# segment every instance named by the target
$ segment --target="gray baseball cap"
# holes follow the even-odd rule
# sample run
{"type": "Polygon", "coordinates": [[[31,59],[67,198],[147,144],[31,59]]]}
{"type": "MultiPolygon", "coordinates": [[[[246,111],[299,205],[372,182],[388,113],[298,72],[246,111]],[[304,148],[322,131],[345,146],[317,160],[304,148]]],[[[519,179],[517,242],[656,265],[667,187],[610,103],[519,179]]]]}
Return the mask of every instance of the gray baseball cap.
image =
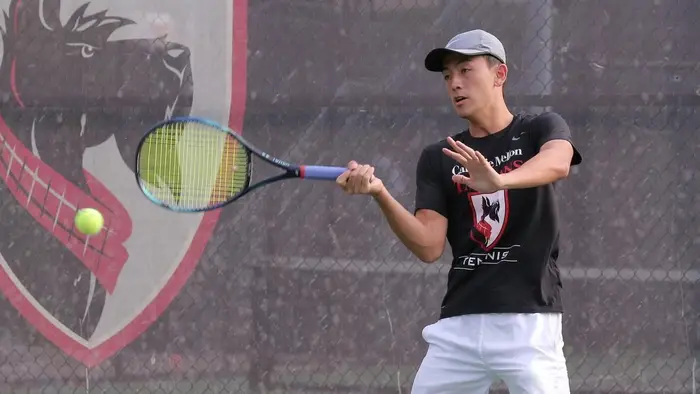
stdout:
{"type": "Polygon", "coordinates": [[[442,72],[444,68],[444,60],[447,55],[454,53],[458,53],[466,55],[489,55],[493,56],[502,62],[506,64],[506,56],[504,47],[500,40],[492,34],[480,29],[476,29],[461,33],[453,37],[444,48],[436,48],[430,51],[425,59],[425,66],[429,71],[438,72],[442,72]]]}

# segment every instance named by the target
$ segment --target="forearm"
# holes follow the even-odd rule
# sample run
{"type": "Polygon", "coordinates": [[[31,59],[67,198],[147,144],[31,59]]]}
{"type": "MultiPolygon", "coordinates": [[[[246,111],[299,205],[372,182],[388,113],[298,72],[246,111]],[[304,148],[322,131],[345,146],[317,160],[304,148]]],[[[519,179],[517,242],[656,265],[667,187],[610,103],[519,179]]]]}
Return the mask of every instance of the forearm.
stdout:
{"type": "Polygon", "coordinates": [[[416,257],[425,262],[433,262],[439,258],[442,253],[441,241],[430,233],[429,228],[404,207],[384,188],[379,194],[374,197],[383,213],[390,227],[399,239],[416,257]]]}
{"type": "Polygon", "coordinates": [[[500,175],[503,189],[519,189],[535,187],[555,182],[568,176],[569,166],[560,164],[562,160],[552,160],[551,154],[540,154],[527,161],[520,167],[510,172],[500,175]]]}

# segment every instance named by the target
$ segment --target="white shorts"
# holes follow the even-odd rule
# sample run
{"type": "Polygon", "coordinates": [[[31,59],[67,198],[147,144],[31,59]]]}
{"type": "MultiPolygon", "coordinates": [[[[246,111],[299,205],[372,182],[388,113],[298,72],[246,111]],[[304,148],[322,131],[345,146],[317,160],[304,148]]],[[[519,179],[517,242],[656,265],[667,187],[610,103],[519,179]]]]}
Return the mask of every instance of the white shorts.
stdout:
{"type": "Polygon", "coordinates": [[[412,394],[449,394],[454,393],[487,394],[491,385],[500,378],[505,382],[511,394],[569,394],[570,390],[565,358],[563,353],[562,314],[492,314],[466,315],[442,319],[424,328],[423,337],[429,346],[426,354],[414,379],[412,394]]]}

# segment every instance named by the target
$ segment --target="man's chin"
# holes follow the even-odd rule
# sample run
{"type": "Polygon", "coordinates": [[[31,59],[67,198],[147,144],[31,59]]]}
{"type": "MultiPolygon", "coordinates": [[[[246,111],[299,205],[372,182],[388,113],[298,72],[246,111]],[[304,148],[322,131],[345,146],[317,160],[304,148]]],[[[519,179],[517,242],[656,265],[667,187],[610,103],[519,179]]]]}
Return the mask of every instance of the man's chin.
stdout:
{"type": "Polygon", "coordinates": [[[456,114],[461,118],[466,119],[468,119],[473,112],[464,108],[455,107],[456,114]]]}

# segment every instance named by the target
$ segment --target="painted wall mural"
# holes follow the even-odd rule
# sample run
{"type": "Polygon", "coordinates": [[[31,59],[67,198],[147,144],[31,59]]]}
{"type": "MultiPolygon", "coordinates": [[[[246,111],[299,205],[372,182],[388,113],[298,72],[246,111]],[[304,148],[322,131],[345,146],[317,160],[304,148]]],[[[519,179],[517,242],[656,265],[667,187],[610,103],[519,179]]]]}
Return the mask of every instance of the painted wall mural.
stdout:
{"type": "Polygon", "coordinates": [[[95,365],[130,343],[159,317],[190,276],[211,236],[219,214],[179,215],[156,208],[142,197],[134,181],[134,151],[139,140],[148,126],[169,116],[204,114],[241,129],[245,87],[245,1],[215,1],[214,6],[192,9],[184,4],[174,6],[172,1],[94,1],[87,3],[65,0],[13,0],[1,5],[5,11],[0,70],[0,84],[3,94],[0,110],[0,167],[2,210],[0,225],[0,286],[5,296],[36,329],[60,349],[88,366],[95,365]],[[86,237],[73,229],[74,211],[87,207],[97,208],[105,214],[105,230],[94,237],[86,237]],[[193,14],[208,23],[191,24],[193,14]],[[211,35],[219,38],[215,42],[207,39],[211,35]]]}

